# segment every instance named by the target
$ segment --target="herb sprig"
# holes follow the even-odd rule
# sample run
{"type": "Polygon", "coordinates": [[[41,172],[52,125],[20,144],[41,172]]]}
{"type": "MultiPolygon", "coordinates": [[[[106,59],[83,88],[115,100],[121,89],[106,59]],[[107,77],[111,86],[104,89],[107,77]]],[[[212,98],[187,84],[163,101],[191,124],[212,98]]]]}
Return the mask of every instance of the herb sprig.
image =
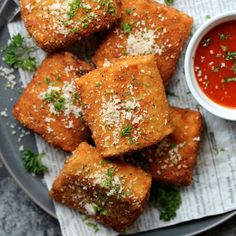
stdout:
{"type": "Polygon", "coordinates": [[[42,158],[44,154],[45,153],[38,154],[33,152],[29,150],[25,150],[23,154],[22,161],[25,168],[29,173],[35,174],[37,175],[42,174],[48,170],[48,169],[42,162],[42,158]]]}
{"type": "Polygon", "coordinates": [[[181,203],[181,199],[180,192],[176,189],[172,187],[168,186],[159,186],[155,184],[152,186],[151,193],[151,202],[154,206],[158,208],[160,212],[160,219],[165,221],[169,221],[174,218],[176,217],[176,212],[179,207],[180,207],[181,203]]]}
{"type": "Polygon", "coordinates": [[[2,51],[5,52],[4,62],[11,66],[12,66],[23,69],[23,70],[33,72],[36,68],[37,65],[36,58],[32,56],[33,48],[26,45],[24,41],[24,37],[19,34],[15,34],[12,38],[10,42],[7,46],[4,47],[2,51]]]}
{"type": "Polygon", "coordinates": [[[169,6],[172,5],[173,5],[174,1],[175,0],[164,0],[164,3],[169,6]]]}

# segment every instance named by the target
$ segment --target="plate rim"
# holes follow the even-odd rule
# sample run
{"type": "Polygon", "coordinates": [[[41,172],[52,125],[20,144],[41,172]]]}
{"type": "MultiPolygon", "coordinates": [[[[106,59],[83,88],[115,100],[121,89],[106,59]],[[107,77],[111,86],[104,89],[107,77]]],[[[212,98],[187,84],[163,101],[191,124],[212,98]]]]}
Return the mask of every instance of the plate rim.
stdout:
{"type": "MultiPolygon", "coordinates": [[[[34,197],[33,190],[28,189],[22,178],[20,178],[19,173],[16,172],[9,162],[6,157],[7,156],[3,150],[5,145],[9,147],[9,146],[8,142],[0,142],[0,159],[8,172],[13,178],[14,180],[17,184],[29,197],[35,204],[55,219],[58,220],[55,210],[53,202],[48,196],[49,201],[52,202],[52,208],[49,208],[42,200],[40,201],[39,197],[35,196],[34,197]]],[[[203,226],[201,229],[197,230],[192,229],[194,230],[192,232],[179,234],[179,235],[184,236],[191,236],[202,233],[215,227],[225,222],[231,218],[236,215],[236,210],[232,210],[232,211],[220,214],[202,218],[191,221],[186,221],[182,223],[181,222],[182,225],[192,223],[190,222],[205,221],[208,219],[206,218],[222,217],[224,218],[222,218],[213,223],[211,223],[207,226],[203,226]]],[[[145,235],[158,234],[158,230],[165,229],[173,227],[178,227],[181,224],[177,224],[172,226],[164,227],[159,229],[155,229],[143,232],[138,233],[138,235],[145,235]]],[[[7,27],[6,25],[0,30],[2,33],[3,29],[3,28],[7,27]]],[[[45,188],[47,187],[45,186],[41,186],[45,188]]],[[[9,33],[8,30],[7,33],[9,33]]],[[[32,181],[32,179],[29,180],[32,181]]]]}

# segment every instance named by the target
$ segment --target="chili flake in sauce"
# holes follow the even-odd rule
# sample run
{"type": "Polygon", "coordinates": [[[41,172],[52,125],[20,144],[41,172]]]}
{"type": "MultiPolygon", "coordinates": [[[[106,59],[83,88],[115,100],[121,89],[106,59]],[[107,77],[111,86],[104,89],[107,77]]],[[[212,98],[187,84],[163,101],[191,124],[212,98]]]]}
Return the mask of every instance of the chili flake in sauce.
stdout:
{"type": "Polygon", "coordinates": [[[219,25],[215,27],[206,34],[201,41],[197,48],[194,60],[194,69],[196,78],[199,85],[203,92],[212,100],[220,105],[236,108],[236,19],[219,25]]]}

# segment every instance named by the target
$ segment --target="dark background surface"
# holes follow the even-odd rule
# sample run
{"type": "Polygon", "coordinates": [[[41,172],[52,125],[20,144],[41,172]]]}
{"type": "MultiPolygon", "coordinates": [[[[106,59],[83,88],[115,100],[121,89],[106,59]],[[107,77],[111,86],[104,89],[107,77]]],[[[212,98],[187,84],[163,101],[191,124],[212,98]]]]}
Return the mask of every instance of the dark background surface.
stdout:
{"type": "MultiPolygon", "coordinates": [[[[0,236],[61,236],[60,228],[58,222],[54,218],[50,216],[38,207],[17,185],[14,180],[9,174],[0,160],[0,236]]],[[[199,235],[204,236],[236,236],[236,216],[221,225],[207,232],[199,235]]],[[[0,0],[0,6],[3,1],[4,0],[0,0]]],[[[0,142],[2,137],[0,133],[0,142]]]]}

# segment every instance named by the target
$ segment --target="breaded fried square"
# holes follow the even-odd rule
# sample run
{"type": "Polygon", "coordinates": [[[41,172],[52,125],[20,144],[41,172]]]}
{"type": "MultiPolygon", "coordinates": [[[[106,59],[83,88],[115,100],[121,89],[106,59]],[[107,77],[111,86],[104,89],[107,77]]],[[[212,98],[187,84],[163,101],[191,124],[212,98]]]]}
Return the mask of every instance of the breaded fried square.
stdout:
{"type": "Polygon", "coordinates": [[[124,57],[127,55],[146,55],[151,53],[155,53],[156,57],[155,59],[165,85],[167,85],[171,76],[175,69],[177,61],[180,55],[182,48],[188,37],[192,27],[192,18],[176,9],[167,6],[151,0],[121,0],[121,18],[113,29],[109,30],[104,40],[96,52],[93,58],[94,63],[99,67],[103,66],[110,62],[111,63],[117,58],[124,57]]]}
{"type": "Polygon", "coordinates": [[[101,153],[103,157],[115,156],[132,150],[136,150],[148,146],[153,145],[172,132],[173,128],[170,122],[169,107],[160,75],[155,63],[153,54],[148,56],[140,56],[128,58],[118,62],[110,67],[97,69],[85,75],[77,81],[78,90],[83,103],[83,108],[85,115],[85,119],[92,132],[92,136],[98,149],[101,153]]]}
{"type": "Polygon", "coordinates": [[[95,1],[91,0],[67,0],[69,1],[61,0],[21,0],[21,16],[29,33],[35,40],[38,46],[49,52],[64,48],[85,37],[94,33],[110,27],[120,16],[119,0],[99,0],[95,1]]]}
{"type": "Polygon", "coordinates": [[[175,108],[173,107],[171,110],[171,114],[172,118],[175,128],[174,132],[157,144],[153,146],[146,149],[142,153],[148,163],[148,168],[154,180],[160,183],[178,186],[186,186],[191,184],[192,180],[192,173],[196,162],[197,154],[198,142],[199,144],[202,128],[202,115],[198,112],[187,109],[175,108]]]}
{"type": "Polygon", "coordinates": [[[73,151],[78,146],[80,142],[87,140],[90,134],[88,127],[85,124],[82,118],[81,102],[77,92],[74,80],[92,69],[90,65],[82,61],[78,60],[75,56],[70,53],[64,52],[66,53],[59,53],[48,56],[37,70],[32,80],[28,85],[19,99],[13,109],[13,114],[18,121],[28,128],[39,134],[49,143],[66,151],[73,151]]]}
{"type": "Polygon", "coordinates": [[[76,210],[93,218],[97,221],[112,228],[117,231],[120,232],[133,223],[143,211],[146,205],[149,196],[149,192],[151,184],[151,175],[138,168],[123,162],[114,162],[102,159],[101,155],[94,147],[90,146],[86,143],[81,143],[70,158],[66,162],[61,172],[54,182],[49,194],[54,200],[76,210]]]}

